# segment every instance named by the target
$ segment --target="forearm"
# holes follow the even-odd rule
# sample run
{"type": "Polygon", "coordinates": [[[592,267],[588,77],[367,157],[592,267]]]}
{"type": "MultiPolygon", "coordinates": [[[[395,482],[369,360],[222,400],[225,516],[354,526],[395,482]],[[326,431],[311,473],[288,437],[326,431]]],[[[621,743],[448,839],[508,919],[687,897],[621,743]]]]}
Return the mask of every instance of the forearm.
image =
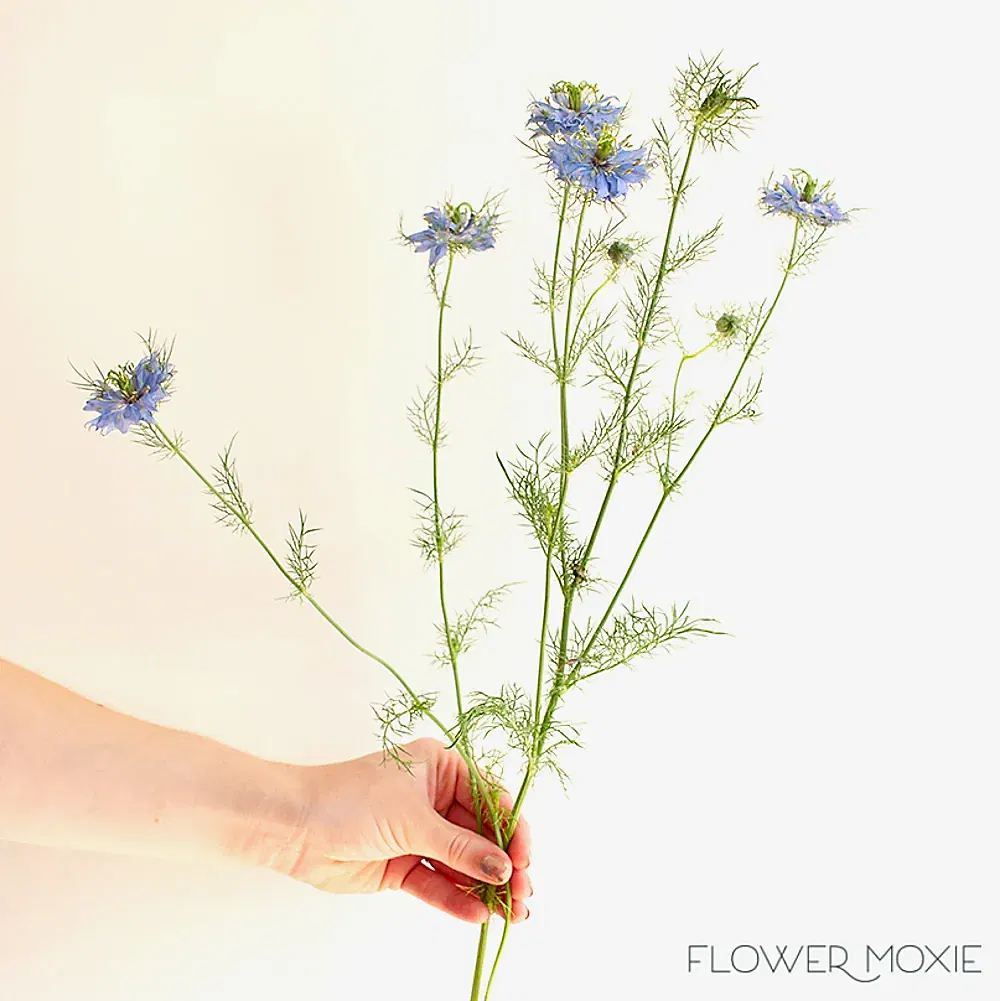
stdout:
{"type": "Polygon", "coordinates": [[[304,810],[300,770],[295,766],[264,760],[201,736],[149,723],[116,712],[0,659],[0,839],[75,849],[190,859],[228,857],[258,864],[273,864],[276,856],[294,853],[304,810]]]}

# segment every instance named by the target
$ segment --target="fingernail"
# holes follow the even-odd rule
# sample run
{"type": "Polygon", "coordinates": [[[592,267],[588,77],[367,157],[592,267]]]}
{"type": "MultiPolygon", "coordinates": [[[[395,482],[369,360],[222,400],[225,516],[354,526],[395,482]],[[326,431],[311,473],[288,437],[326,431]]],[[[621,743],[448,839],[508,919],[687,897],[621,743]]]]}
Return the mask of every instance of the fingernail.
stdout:
{"type": "Polygon", "coordinates": [[[526,909],[525,920],[529,919],[531,914],[530,909],[526,909]]]}
{"type": "Polygon", "coordinates": [[[486,855],[482,860],[480,864],[481,870],[487,879],[496,882],[505,882],[509,879],[511,874],[509,861],[504,856],[490,855],[486,855]]]}

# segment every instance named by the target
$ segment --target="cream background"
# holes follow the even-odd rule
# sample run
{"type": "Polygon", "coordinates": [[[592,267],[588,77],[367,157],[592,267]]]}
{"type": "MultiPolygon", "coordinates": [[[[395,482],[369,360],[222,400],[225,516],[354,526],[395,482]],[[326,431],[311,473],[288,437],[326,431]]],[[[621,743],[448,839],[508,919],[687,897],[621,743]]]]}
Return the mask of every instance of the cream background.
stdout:
{"type": "MultiPolygon", "coordinates": [[[[532,921],[513,936],[498,997],[802,998],[802,980],[687,976],[687,942],[983,942],[984,976],[946,981],[915,977],[866,989],[897,998],[996,996],[995,706],[993,461],[996,325],[989,256],[993,181],[983,165],[991,110],[984,31],[968,33],[967,3],[933,15],[889,4],[844,2],[832,10],[735,4],[474,3],[44,2],[0,4],[0,106],[2,118],[0,261],[0,643],[4,655],[119,709],[284,760],[319,762],[373,749],[370,704],[385,693],[385,680],[306,612],[273,600],[280,582],[252,546],[218,529],[190,477],[121,440],[87,435],[66,359],[113,364],[136,353],[135,329],[176,334],[179,389],[165,416],[205,463],[235,429],[241,471],[263,527],[275,537],[300,504],[324,527],[321,595],[354,631],[428,684],[433,590],[408,542],[412,509],[406,486],[426,484],[426,458],[405,424],[405,406],[430,357],[434,305],[424,288],[424,263],[391,242],[400,211],[413,231],[427,202],[506,188],[507,229],[497,249],[459,269],[452,332],[473,324],[490,364],[454,390],[445,487],[474,530],[452,573],[457,596],[506,580],[531,580],[506,607],[507,621],[535,614],[539,569],[501,492],[493,452],[524,440],[554,416],[552,392],[507,349],[499,331],[540,327],[524,293],[532,256],[548,256],[552,232],[541,186],[516,141],[527,100],[558,77],[590,78],[633,103],[632,129],[642,138],[687,53],[724,49],[730,66],[761,62],[751,80],[763,117],[740,153],[702,159],[686,222],[693,228],[725,212],[727,237],[713,263],[677,286],[675,304],[697,344],[695,305],[769,294],[788,228],[757,216],[753,192],[768,172],[801,165],[835,178],[842,205],[868,205],[806,280],[793,283],[775,320],[760,421],[717,436],[672,509],[635,584],[641,597],[717,616],[731,633],[597,684],[572,709],[586,724],[587,753],[566,761],[576,778],[568,800],[549,782],[529,802],[536,838],[532,921]]],[[[261,872],[0,845],[0,999],[43,1001],[302,997],[465,997],[476,933],[406,898],[332,898],[261,872]]],[[[529,673],[517,631],[486,642],[469,665],[475,685],[529,673]]],[[[603,551],[624,550],[648,509],[649,491],[632,483],[603,551]]],[[[662,231],[663,205],[654,184],[630,201],[650,232],[662,231]]],[[[809,998],[852,997],[858,986],[823,976],[809,981],[809,998]]]]}

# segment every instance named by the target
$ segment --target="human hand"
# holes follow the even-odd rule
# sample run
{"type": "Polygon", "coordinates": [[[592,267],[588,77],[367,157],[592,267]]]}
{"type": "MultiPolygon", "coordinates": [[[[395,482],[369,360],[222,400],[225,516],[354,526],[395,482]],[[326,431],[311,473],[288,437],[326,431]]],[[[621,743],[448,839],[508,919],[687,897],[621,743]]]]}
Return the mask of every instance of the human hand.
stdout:
{"type": "MultiPolygon", "coordinates": [[[[458,752],[428,737],[404,745],[413,774],[379,752],[344,762],[302,768],[307,804],[293,851],[279,853],[271,865],[286,874],[331,893],[364,893],[399,888],[460,919],[480,923],[488,918],[487,906],[468,889],[478,880],[500,886],[510,880],[513,922],[523,921],[529,915],[525,900],[533,892],[528,874],[530,844],[527,823],[520,819],[506,854],[491,840],[492,830],[487,822],[480,837],[471,799],[468,768],[458,752]]],[[[513,806],[509,794],[503,792],[499,805],[508,812],[513,806]]]]}

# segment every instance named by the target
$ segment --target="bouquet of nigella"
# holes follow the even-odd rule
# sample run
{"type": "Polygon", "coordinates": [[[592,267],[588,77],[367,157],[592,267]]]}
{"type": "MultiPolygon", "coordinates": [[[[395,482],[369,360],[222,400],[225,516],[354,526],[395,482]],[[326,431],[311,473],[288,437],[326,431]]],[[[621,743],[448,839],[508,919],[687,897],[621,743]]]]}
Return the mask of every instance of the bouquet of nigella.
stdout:
{"type": "MultiPolygon", "coordinates": [[[[660,517],[712,436],[725,425],[757,417],[761,382],[759,360],[771,320],[787,284],[813,261],[835,227],[848,219],[828,188],[804,170],[793,170],[777,183],[767,182],[758,196],[763,214],[787,220],[790,237],[773,295],[743,307],[727,305],[707,314],[708,328],[699,346],[687,346],[667,308],[668,283],[710,254],[720,234],[720,222],[701,233],[680,235],[678,223],[696,155],[730,145],[747,130],[758,104],[744,92],[748,72],[729,73],[717,58],[688,60],[673,89],[675,126],[657,120],[650,143],[635,147],[622,137],[624,106],[589,83],[556,83],[546,98],[529,105],[527,145],[544,166],[556,213],[554,249],[536,269],[534,299],[545,317],[538,341],[521,334],[508,338],[520,355],[552,376],[554,428],[499,460],[498,483],[509,493],[539,552],[540,620],[531,627],[533,686],[505,683],[492,693],[463,691],[460,663],[479,633],[490,624],[508,586],[494,588],[457,614],[446,581],[447,557],[462,537],[462,517],[444,505],[439,482],[447,385],[479,360],[470,339],[445,348],[445,318],[460,259],[493,248],[498,234],[499,201],[444,203],[425,212],[426,229],[402,237],[407,246],[428,254],[430,282],[437,303],[434,376],[408,411],[413,428],[430,453],[429,487],[421,493],[416,545],[435,571],[441,645],[435,656],[450,674],[454,712],[442,713],[438,694],[418,692],[398,669],[354,639],[313,594],[317,563],[314,529],[300,511],[280,556],[258,528],[235,467],[230,443],[207,475],[193,463],[180,436],[162,427],[157,416],[176,373],[168,349],[149,338],[143,360],[82,378],[95,430],[129,432],[157,453],[178,458],[202,484],[222,522],[254,539],[284,578],[291,595],[313,607],[352,647],[392,674],[400,691],[376,711],[387,759],[411,767],[401,740],[422,720],[435,727],[467,763],[480,830],[506,849],[535,778],[547,768],[562,777],[559,751],[578,742],[578,731],[559,717],[566,695],[597,677],[698,636],[720,634],[716,620],[691,616],[686,603],[666,610],[622,598],[660,517]],[[594,570],[600,533],[625,476],[644,468],[656,478],[659,492],[616,581],[600,580],[594,570]],[[628,192],[658,176],[665,182],[668,208],[662,245],[625,232],[628,192]],[[714,350],[734,359],[722,393],[697,417],[681,384],[695,359],[714,350]],[[601,500],[587,520],[574,505],[574,483],[587,465],[599,478],[601,500]],[[603,391],[604,406],[584,427],[573,394],[594,383],[603,391]],[[676,368],[659,395],[651,371],[666,348],[676,368]],[[517,770],[514,799],[501,796],[503,778],[513,760],[517,770]],[[599,596],[597,608],[583,614],[589,592],[599,596]]],[[[489,923],[482,924],[470,998],[488,998],[511,920],[510,886],[469,886],[503,922],[502,936],[486,978],[489,923]]]]}

